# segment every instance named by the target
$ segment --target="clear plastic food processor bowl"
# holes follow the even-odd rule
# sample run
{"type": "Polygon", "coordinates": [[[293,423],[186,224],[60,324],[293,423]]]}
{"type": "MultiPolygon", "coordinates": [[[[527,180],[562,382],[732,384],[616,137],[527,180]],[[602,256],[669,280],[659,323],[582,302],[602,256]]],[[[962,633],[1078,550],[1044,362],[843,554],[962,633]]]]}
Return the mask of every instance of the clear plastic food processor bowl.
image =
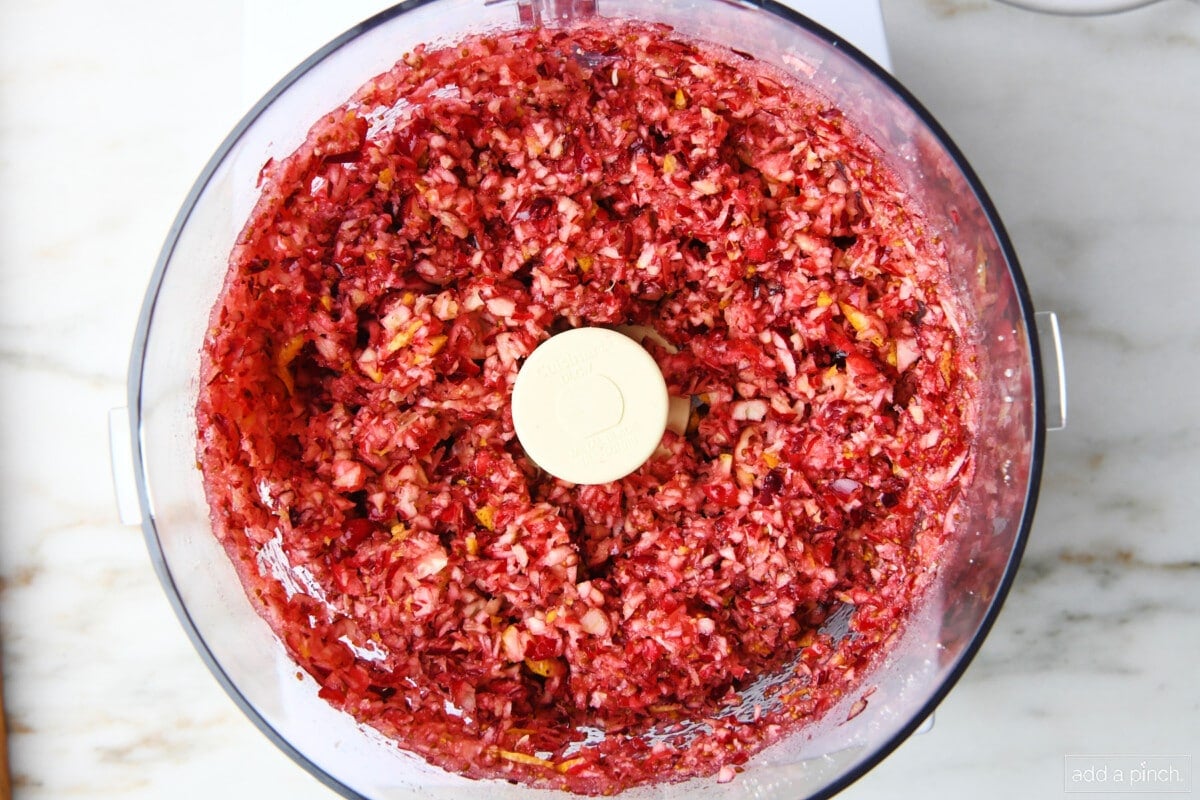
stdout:
{"type": "MultiPolygon", "coordinates": [[[[118,444],[127,422],[137,500],[124,514],[139,518],[165,589],[201,655],[229,694],[277,745],[329,786],[347,797],[386,800],[480,796],[501,800],[565,796],[498,781],[474,782],[432,767],[320,700],[312,679],[297,680],[297,667],[246,598],[233,568],[212,533],[195,454],[195,406],[202,336],[225,274],[230,250],[257,197],[256,177],[267,158],[286,156],[300,144],[309,126],[418,43],[449,43],[471,33],[530,24],[554,25],[590,14],[665,23],[688,35],[736,48],[815,84],[888,154],[891,165],[925,208],[949,248],[956,285],[971,318],[971,335],[979,344],[983,394],[975,480],[964,491],[961,523],[933,585],[887,660],[821,722],[758,754],[731,784],[705,779],[629,789],[625,798],[827,798],[860,776],[917,729],[954,684],[983,640],[1014,576],[1033,513],[1047,424],[1062,414],[1057,370],[1047,370],[1053,389],[1045,393],[1033,310],[1011,246],[987,197],[961,155],[925,110],[884,71],[826,29],[769,0],[420,0],[403,4],[352,29],[291,73],[241,121],[207,166],[171,229],[146,297],[131,361],[128,408],[114,418],[118,444]],[[872,691],[864,711],[847,719],[866,691],[872,691]]],[[[773,678],[761,676],[759,690],[773,678]]]]}

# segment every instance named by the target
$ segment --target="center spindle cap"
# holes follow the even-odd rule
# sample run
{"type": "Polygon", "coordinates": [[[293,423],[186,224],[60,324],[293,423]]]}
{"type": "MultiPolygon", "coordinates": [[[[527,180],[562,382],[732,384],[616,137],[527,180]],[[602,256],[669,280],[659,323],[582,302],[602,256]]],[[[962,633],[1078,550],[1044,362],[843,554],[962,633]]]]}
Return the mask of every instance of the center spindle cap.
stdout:
{"type": "Polygon", "coordinates": [[[668,396],[664,378],[653,358],[641,345],[620,332],[602,328],[578,328],[555,335],[536,348],[519,370],[512,394],[512,412],[515,432],[526,453],[539,466],[556,477],[578,484],[599,484],[617,480],[636,470],[652,455],[660,442],[667,424],[668,396]]]}

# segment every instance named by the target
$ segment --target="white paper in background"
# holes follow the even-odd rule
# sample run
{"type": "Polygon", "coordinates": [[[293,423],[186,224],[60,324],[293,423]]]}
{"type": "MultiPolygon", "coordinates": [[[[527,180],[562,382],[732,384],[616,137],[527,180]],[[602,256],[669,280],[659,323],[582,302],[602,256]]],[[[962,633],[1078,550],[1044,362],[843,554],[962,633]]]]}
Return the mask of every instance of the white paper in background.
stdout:
{"type": "MultiPolygon", "coordinates": [[[[390,0],[244,0],[242,102],[248,109],[294,67],[345,30],[394,4],[390,0]]],[[[782,0],[782,2],[835,32],[887,69],[891,66],[879,0],[782,0]]]]}

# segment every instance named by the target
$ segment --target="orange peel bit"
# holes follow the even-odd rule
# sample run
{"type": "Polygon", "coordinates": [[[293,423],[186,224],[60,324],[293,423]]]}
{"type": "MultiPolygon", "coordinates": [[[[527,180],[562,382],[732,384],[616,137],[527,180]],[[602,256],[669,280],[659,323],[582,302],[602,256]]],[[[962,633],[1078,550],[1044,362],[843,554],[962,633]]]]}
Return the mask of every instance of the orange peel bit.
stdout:
{"type": "Polygon", "coordinates": [[[302,334],[296,334],[290,338],[278,352],[276,356],[276,374],[284,384],[289,396],[295,394],[295,383],[290,366],[304,345],[306,340],[302,334]]]}
{"type": "Polygon", "coordinates": [[[952,355],[950,351],[944,350],[941,354],[939,361],[939,368],[946,385],[949,387],[952,381],[952,355]]]}
{"type": "Polygon", "coordinates": [[[555,769],[561,773],[565,773],[569,771],[580,764],[585,763],[587,759],[583,757],[578,757],[562,761],[555,765],[555,769]]]}
{"type": "Polygon", "coordinates": [[[513,762],[533,766],[539,766],[547,768],[557,768],[553,762],[544,759],[518,752],[499,749],[497,753],[500,757],[513,762]]]}
{"type": "Polygon", "coordinates": [[[555,658],[536,659],[526,658],[524,662],[526,667],[533,673],[542,677],[550,677],[562,674],[564,670],[560,661],[555,658]]]}
{"type": "Polygon", "coordinates": [[[474,515],[480,524],[488,530],[491,531],[495,529],[495,509],[489,505],[485,505],[475,510],[474,515]]]}

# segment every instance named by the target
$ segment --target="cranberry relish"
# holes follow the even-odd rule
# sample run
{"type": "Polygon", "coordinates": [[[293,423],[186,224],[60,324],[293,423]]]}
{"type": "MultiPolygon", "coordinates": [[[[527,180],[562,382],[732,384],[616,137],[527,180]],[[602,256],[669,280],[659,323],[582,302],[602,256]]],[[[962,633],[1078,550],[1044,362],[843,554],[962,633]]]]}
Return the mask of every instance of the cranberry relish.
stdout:
{"type": "Polygon", "coordinates": [[[638,784],[716,774],[725,781],[756,751],[821,715],[858,682],[897,633],[952,524],[951,504],[970,472],[975,389],[971,352],[957,327],[940,246],[871,145],[821,96],[736,54],[682,39],[665,27],[607,23],[470,38],[444,50],[417,49],[315,125],[297,153],[264,169],[261,198],[241,236],[204,345],[198,452],[215,528],[255,605],[329,702],[449,771],[586,793],[612,793],[638,784]],[[508,399],[521,361],[554,332],[584,326],[649,326],[673,346],[645,340],[673,395],[692,398],[693,418],[682,436],[668,430],[652,460],[620,482],[582,487],[553,479],[527,459],[513,433],[508,399]],[[766,703],[747,712],[738,693],[771,672],[780,676],[766,703]],[[820,629],[832,612],[849,606],[851,636],[834,637],[820,629]]]}

